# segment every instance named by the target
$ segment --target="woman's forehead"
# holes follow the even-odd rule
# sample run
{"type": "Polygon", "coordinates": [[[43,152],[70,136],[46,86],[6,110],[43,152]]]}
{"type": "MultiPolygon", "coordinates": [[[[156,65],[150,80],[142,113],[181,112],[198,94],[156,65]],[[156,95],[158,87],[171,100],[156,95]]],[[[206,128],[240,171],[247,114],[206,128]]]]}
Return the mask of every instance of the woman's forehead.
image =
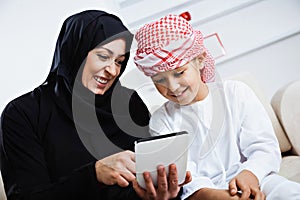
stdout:
{"type": "Polygon", "coordinates": [[[121,39],[117,39],[110,42],[106,44],[100,46],[94,49],[99,50],[104,50],[110,53],[110,54],[119,55],[125,55],[126,52],[125,51],[126,43],[124,39],[120,38],[121,39]]]}

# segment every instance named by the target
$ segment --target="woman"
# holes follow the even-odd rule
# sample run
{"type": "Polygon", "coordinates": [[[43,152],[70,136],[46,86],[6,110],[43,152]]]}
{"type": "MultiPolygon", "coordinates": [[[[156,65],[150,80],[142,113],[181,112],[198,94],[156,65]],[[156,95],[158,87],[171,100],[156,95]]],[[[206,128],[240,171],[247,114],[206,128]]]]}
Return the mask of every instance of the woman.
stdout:
{"type": "MultiPolygon", "coordinates": [[[[145,105],[136,92],[121,86],[118,79],[125,69],[129,56],[128,50],[132,41],[132,35],[116,16],[100,11],[89,10],[73,15],[64,22],[57,41],[55,52],[50,72],[45,82],[34,90],[17,98],[9,103],[4,110],[1,117],[1,171],[8,199],[133,199],[146,199],[153,195],[173,197],[178,191],[178,185],[169,188],[163,192],[150,186],[146,190],[142,190],[135,184],[138,195],[134,191],[131,183],[135,178],[134,160],[133,143],[137,138],[147,136],[148,131],[149,113],[145,105]],[[121,149],[127,150],[120,153],[121,149]]],[[[163,170],[159,169],[162,181],[166,181],[166,176],[163,170]]],[[[176,168],[174,174],[172,178],[176,179],[176,168]]]]}

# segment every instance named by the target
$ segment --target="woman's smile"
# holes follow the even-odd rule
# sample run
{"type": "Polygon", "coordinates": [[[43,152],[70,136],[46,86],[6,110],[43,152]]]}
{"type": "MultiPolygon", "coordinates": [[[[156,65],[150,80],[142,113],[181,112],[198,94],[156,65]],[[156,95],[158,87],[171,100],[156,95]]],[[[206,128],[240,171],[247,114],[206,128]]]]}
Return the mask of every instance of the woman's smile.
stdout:
{"type": "Polygon", "coordinates": [[[94,78],[98,83],[103,84],[105,84],[109,81],[106,79],[101,77],[95,76],[94,78]]]}

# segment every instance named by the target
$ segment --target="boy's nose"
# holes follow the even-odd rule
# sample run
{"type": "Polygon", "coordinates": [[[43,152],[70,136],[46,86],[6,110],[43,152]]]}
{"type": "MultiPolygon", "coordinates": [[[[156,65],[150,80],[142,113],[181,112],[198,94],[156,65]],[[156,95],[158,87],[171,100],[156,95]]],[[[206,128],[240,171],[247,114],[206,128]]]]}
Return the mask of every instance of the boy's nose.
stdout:
{"type": "Polygon", "coordinates": [[[169,80],[168,83],[168,88],[171,92],[175,92],[179,87],[179,83],[175,80],[169,80]]]}

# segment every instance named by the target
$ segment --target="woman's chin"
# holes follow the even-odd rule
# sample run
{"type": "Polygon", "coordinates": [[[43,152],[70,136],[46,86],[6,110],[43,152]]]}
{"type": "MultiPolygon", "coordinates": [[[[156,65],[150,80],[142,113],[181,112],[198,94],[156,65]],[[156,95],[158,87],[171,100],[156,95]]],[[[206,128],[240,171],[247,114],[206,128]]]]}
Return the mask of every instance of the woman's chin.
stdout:
{"type": "Polygon", "coordinates": [[[105,89],[93,88],[95,89],[91,91],[95,94],[102,95],[104,94],[106,90],[105,89]]]}

